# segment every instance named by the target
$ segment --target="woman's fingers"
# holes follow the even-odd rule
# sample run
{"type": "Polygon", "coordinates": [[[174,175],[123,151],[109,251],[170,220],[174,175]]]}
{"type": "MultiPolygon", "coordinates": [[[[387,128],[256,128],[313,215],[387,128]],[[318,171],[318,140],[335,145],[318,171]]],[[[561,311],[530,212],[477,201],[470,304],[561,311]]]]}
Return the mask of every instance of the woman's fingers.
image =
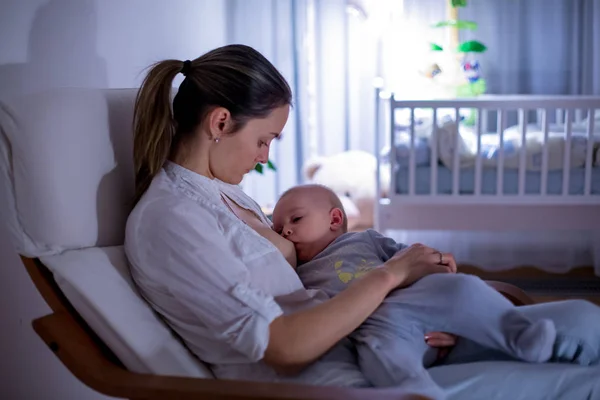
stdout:
{"type": "Polygon", "coordinates": [[[434,254],[439,252],[435,249],[425,245],[421,244],[417,244],[417,247],[421,248],[425,255],[426,254],[434,254]]]}
{"type": "Polygon", "coordinates": [[[441,332],[432,332],[425,335],[425,340],[428,345],[432,347],[450,347],[456,345],[456,336],[447,333],[441,332]]]}
{"type": "Polygon", "coordinates": [[[420,259],[420,262],[433,267],[433,272],[450,273],[457,273],[457,266],[454,258],[451,253],[443,253],[435,249],[419,243],[416,243],[396,253],[394,257],[398,257],[404,255],[412,254],[412,256],[415,261],[420,259]],[[437,266],[443,266],[440,268],[437,266]]]}
{"type": "Polygon", "coordinates": [[[425,256],[428,263],[436,265],[442,265],[447,266],[448,272],[457,273],[457,268],[455,260],[451,253],[443,253],[436,250],[431,253],[429,253],[425,256]]]}
{"type": "Polygon", "coordinates": [[[443,253],[436,251],[432,253],[430,253],[425,256],[428,263],[435,265],[446,265],[443,253]]]}
{"type": "Polygon", "coordinates": [[[457,272],[457,267],[456,262],[452,254],[448,253],[444,253],[442,256],[443,260],[443,264],[450,268],[450,272],[455,273],[457,272]]]}
{"type": "Polygon", "coordinates": [[[425,334],[425,338],[426,342],[430,347],[438,348],[438,353],[437,358],[438,360],[442,359],[446,357],[456,343],[456,336],[447,333],[441,332],[433,332],[425,334]]]}

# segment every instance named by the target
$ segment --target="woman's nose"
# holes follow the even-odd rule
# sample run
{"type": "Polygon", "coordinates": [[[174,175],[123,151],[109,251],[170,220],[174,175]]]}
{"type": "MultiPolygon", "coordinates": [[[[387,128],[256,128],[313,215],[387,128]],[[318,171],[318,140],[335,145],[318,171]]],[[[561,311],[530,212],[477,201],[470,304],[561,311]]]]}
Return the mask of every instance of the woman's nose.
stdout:
{"type": "Polygon", "coordinates": [[[256,161],[262,164],[266,164],[268,161],[269,151],[267,147],[265,150],[261,150],[256,159],[256,161]]]}

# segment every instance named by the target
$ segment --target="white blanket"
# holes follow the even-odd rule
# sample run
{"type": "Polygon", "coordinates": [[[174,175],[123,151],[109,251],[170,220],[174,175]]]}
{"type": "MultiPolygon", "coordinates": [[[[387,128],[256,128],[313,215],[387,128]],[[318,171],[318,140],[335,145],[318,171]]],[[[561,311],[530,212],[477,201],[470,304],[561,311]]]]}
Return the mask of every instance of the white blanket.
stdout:
{"type": "MultiPolygon", "coordinates": [[[[483,134],[481,138],[481,158],[483,167],[494,167],[498,165],[501,147],[504,154],[504,168],[518,169],[520,162],[520,154],[522,147],[521,126],[512,126],[504,131],[503,146],[500,142],[500,135],[493,133],[483,134]]],[[[525,168],[529,171],[540,171],[542,167],[544,144],[544,132],[537,124],[528,124],[526,138],[524,145],[526,150],[525,161],[525,168]]],[[[438,157],[443,164],[449,169],[453,168],[457,127],[453,120],[440,125],[437,131],[438,157]]],[[[563,126],[554,126],[549,131],[547,144],[548,152],[548,170],[559,170],[564,168],[565,149],[568,144],[563,126]]],[[[587,134],[587,126],[573,124],[571,138],[568,164],[570,168],[580,168],[585,166],[588,139],[587,134]]],[[[459,164],[461,168],[473,167],[476,163],[477,149],[477,134],[471,127],[459,126],[459,164]]],[[[598,155],[600,147],[600,126],[597,126],[594,132],[594,154],[593,161],[595,166],[600,166],[600,161],[598,155]]],[[[419,130],[424,129],[431,133],[431,123],[422,125],[419,130]]]]}

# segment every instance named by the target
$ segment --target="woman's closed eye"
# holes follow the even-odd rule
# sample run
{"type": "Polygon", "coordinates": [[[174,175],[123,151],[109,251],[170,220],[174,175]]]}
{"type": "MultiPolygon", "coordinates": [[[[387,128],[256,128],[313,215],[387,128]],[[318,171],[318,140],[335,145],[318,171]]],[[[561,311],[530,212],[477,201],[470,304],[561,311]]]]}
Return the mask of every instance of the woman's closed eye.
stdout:
{"type": "Polygon", "coordinates": [[[270,142],[270,140],[266,141],[264,140],[259,140],[258,145],[259,148],[263,146],[269,147],[270,145],[271,140],[270,142]]]}

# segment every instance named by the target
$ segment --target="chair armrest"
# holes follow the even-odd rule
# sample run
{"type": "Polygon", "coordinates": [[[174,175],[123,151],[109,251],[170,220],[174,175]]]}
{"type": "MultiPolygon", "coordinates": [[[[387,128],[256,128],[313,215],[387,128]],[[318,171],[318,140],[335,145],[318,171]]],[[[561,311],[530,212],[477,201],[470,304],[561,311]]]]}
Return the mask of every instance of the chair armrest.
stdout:
{"type": "Polygon", "coordinates": [[[508,283],[497,281],[486,280],[485,282],[492,287],[502,294],[516,306],[519,306],[535,304],[535,302],[526,292],[514,285],[508,283]]]}
{"type": "Polygon", "coordinates": [[[175,399],[180,400],[216,400],[225,399],[242,400],[275,399],[298,400],[349,400],[362,399],[397,400],[420,399],[427,400],[426,397],[414,395],[398,395],[399,388],[381,389],[366,389],[271,383],[181,377],[163,376],[130,372],[123,367],[110,361],[97,344],[68,313],[58,312],[32,321],[34,329],[65,366],[82,382],[98,392],[111,396],[130,399],[161,400],[175,399]]]}

